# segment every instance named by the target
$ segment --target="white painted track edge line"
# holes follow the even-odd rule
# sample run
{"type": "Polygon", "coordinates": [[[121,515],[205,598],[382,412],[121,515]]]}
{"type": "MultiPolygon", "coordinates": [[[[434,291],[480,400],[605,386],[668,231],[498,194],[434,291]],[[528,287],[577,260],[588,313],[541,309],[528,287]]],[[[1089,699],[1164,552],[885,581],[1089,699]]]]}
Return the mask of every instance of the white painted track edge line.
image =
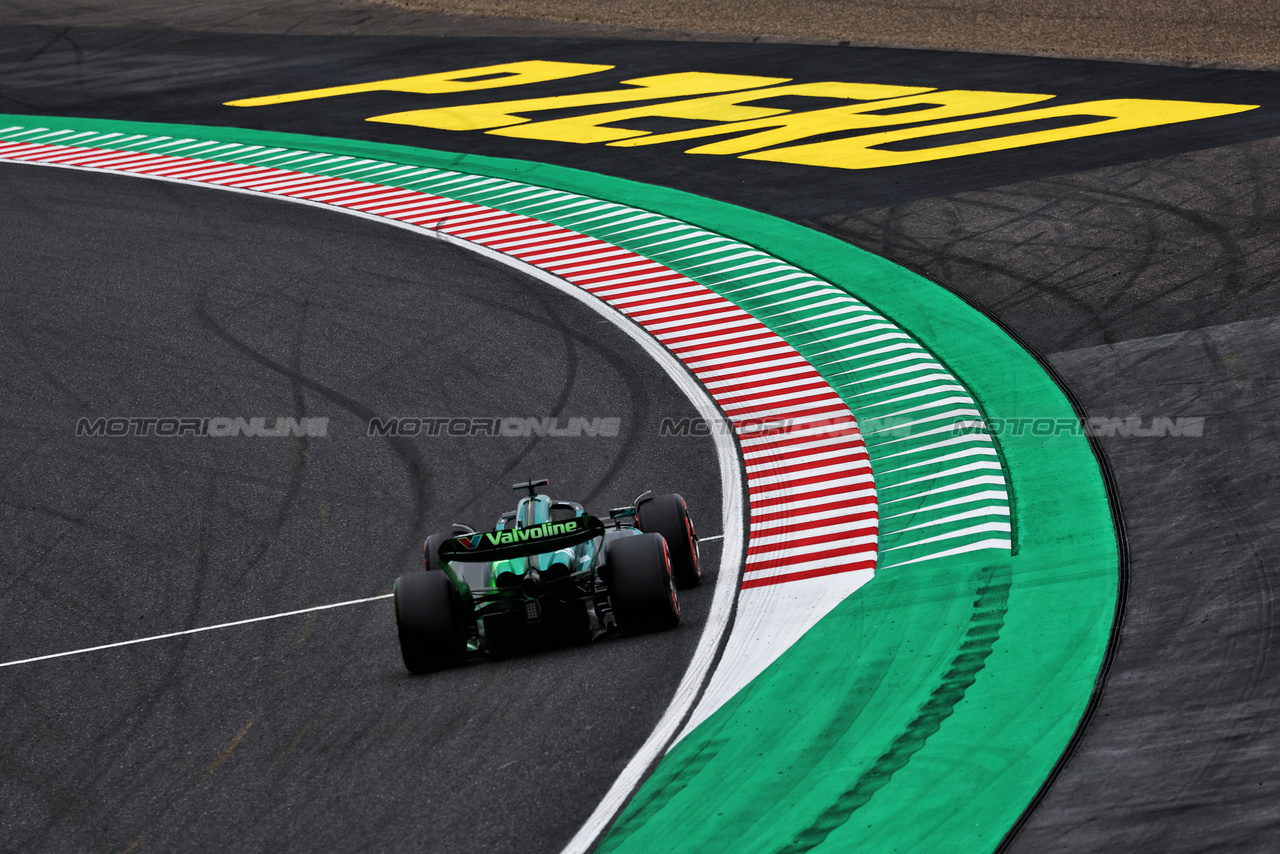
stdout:
{"type": "MultiPolygon", "coordinates": [[[[696,649],[672,699],[652,733],[634,755],[581,828],[563,849],[561,854],[585,854],[597,842],[677,734],[702,693],[723,644],[734,611],[743,565],[745,530],[741,460],[733,437],[713,433],[722,481],[723,548],[712,604],[696,649]]],[[[273,195],[227,185],[195,182],[178,178],[112,170],[106,174],[165,181],[305,205],[358,217],[407,230],[459,246],[526,273],[587,305],[638,343],[658,363],[697,408],[704,419],[717,419],[723,416],[710,395],[678,359],[657,340],[599,297],[542,269],[485,246],[416,225],[336,205],[283,195],[273,195]]],[[[102,174],[107,170],[34,161],[8,161],[55,168],[66,168],[102,174]]]]}
{"type": "Polygon", "coordinates": [[[388,593],[375,596],[294,610],[275,614],[244,619],[207,626],[88,647],[0,663],[1,668],[65,657],[199,633],[260,622],[284,618],[313,612],[392,598],[393,594],[388,593]]]}
{"type": "MultiPolygon", "coordinates": [[[[698,645],[666,711],[649,736],[569,843],[562,850],[562,854],[584,854],[595,845],[679,732],[702,693],[723,644],[734,611],[743,565],[745,531],[741,461],[735,439],[721,432],[714,435],[722,483],[723,548],[712,604],[698,645]]],[[[638,343],[663,368],[706,420],[723,417],[711,396],[674,355],[632,321],[598,297],[542,269],[449,235],[427,232],[431,236],[454,243],[518,269],[582,301],[638,343]]]]}
{"type": "MultiPolygon", "coordinates": [[[[714,434],[721,476],[724,543],[712,604],[697,647],[669,705],[653,731],[616,780],[586,822],[564,848],[562,854],[584,854],[596,843],[679,731],[701,693],[720,650],[734,610],[742,568],[744,547],[743,490],[741,463],[735,441],[726,434],[714,434]]],[[[107,174],[166,181],[227,192],[236,192],[320,208],[395,226],[462,247],[521,271],[581,301],[636,341],[663,369],[692,402],[705,420],[719,419],[723,415],[703,387],[670,351],[628,318],[592,294],[552,274],[493,249],[451,235],[337,205],[234,187],[113,170],[107,174]]],[[[31,165],[104,173],[102,169],[27,161],[31,165]]]]}

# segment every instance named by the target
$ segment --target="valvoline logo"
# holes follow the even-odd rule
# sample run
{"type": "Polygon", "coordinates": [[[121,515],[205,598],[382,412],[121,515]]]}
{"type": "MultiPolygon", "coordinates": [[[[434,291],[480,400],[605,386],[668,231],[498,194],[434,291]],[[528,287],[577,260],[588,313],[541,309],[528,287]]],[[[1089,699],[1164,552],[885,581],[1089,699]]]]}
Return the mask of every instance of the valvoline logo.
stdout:
{"type": "Polygon", "coordinates": [[[492,546],[517,544],[542,538],[574,533],[579,529],[579,522],[576,518],[560,522],[545,522],[531,527],[491,532],[487,532],[485,536],[492,546]]]}
{"type": "Polygon", "coordinates": [[[458,537],[457,540],[465,549],[473,549],[481,544],[483,537],[483,533],[475,533],[467,536],[458,537]]]}

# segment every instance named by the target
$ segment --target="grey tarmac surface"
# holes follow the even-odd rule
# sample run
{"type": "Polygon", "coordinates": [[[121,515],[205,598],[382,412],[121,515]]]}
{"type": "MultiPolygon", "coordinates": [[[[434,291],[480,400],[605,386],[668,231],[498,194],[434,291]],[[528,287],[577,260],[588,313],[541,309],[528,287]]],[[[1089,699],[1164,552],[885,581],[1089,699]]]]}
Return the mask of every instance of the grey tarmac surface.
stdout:
{"type": "MultiPolygon", "coordinates": [[[[424,535],[460,519],[481,527],[514,504],[509,483],[540,475],[599,514],[648,488],[684,493],[705,534],[719,532],[719,473],[710,439],[659,439],[660,418],[696,414],[688,400],[634,343],[580,302],[445,244],[356,218],[237,194],[50,168],[4,165],[0,167],[0,232],[5,235],[0,332],[0,519],[8,535],[0,540],[0,647],[5,661],[387,593],[396,574],[419,568],[424,535]],[[617,438],[369,438],[365,423],[372,415],[619,417],[617,438]],[[79,417],[189,416],[328,417],[328,436],[311,438],[75,437],[79,417]]],[[[153,851],[556,851],[576,830],[661,716],[700,634],[716,575],[681,596],[686,620],[679,629],[409,678],[399,660],[391,603],[382,601],[0,670],[0,850],[13,851],[153,851]]],[[[718,542],[703,551],[714,571],[718,542]]]]}
{"type": "Polygon", "coordinates": [[[1280,441],[1280,376],[1280,317],[1263,318],[1054,353],[1049,359],[1095,412],[1194,412],[1205,418],[1205,437],[1127,438],[1119,435],[1101,440],[1118,478],[1133,562],[1124,636],[1103,702],[1082,748],[1042,809],[1035,812],[1012,848],[1022,852],[1100,850],[1262,852],[1280,845],[1280,777],[1276,775],[1278,730],[1276,683],[1280,670],[1275,556],[1280,549],[1280,524],[1273,504],[1280,487],[1275,457],[1280,441]],[[1095,796],[1100,785],[1116,803],[1105,803],[1095,796]]]}
{"type": "Polygon", "coordinates": [[[1090,417],[1109,418],[1204,417],[1204,436],[1102,437],[1098,440],[1114,471],[1131,560],[1126,610],[1112,666],[1097,709],[1078,747],[1008,850],[1020,854],[1114,850],[1145,852],[1270,852],[1280,846],[1280,655],[1276,560],[1280,542],[1274,499],[1280,486],[1280,408],[1276,319],[1280,314],[1280,140],[1269,139],[1129,165],[1025,182],[817,219],[812,223],[943,281],[1009,327],[1053,365],[1090,417]]]}
{"type": "MultiPolygon", "coordinates": [[[[1276,431],[1274,318],[1280,315],[1280,197],[1277,129],[1257,111],[1244,127],[1132,137],[1111,149],[1080,146],[988,169],[965,166],[886,178],[882,194],[824,170],[770,171],[764,166],[633,148],[626,158],[576,147],[491,148],[489,153],[574,162],[584,168],[658,181],[765,209],[821,228],[926,273],[988,312],[1049,360],[1090,416],[1204,416],[1204,437],[1103,439],[1130,537],[1129,598],[1109,679],[1081,741],[1009,847],[1013,851],[1271,852],[1280,847],[1280,820],[1275,789],[1280,765],[1280,681],[1276,677],[1275,556],[1280,545],[1272,505],[1280,463],[1276,431]]],[[[76,21],[143,27],[134,31],[10,30],[4,33],[4,110],[248,124],[350,136],[376,133],[363,121],[379,103],[255,118],[190,118],[225,90],[242,97],[247,78],[330,81],[314,70],[368,69],[367,80],[401,67],[387,40],[347,38],[341,51],[299,38],[239,44],[180,30],[157,31],[158,17],[122,19],[101,11],[76,21]]],[[[888,82],[903,82],[903,70],[944,79],[1061,81],[1089,94],[1099,87],[1171,86],[1229,97],[1280,92],[1274,73],[1197,77],[1190,70],[937,53],[768,45],[717,46],[554,39],[545,24],[492,21],[474,25],[504,36],[525,32],[539,39],[478,39],[468,44],[475,51],[559,50],[558,58],[616,57],[631,73],[688,70],[694,56],[730,71],[734,61],[810,79],[851,79],[843,71],[884,67],[888,82]]],[[[397,128],[386,139],[442,147],[493,143],[482,136],[410,137],[397,128]]],[[[228,714],[218,738],[209,737],[210,764],[246,722],[228,714]]],[[[290,21],[256,22],[242,31],[279,33],[319,19],[297,15],[290,21]]],[[[353,33],[380,20],[371,20],[321,23],[309,32],[353,33]]],[[[1204,41],[1202,62],[1239,62],[1222,43],[1204,41]]],[[[1118,29],[1115,17],[1095,5],[1092,27],[1118,29]]],[[[0,16],[8,24],[32,23],[28,11],[0,16]]],[[[467,33],[469,24],[452,20],[446,34],[467,33]]],[[[1065,38],[1038,49],[1069,53],[1065,38]]]]}

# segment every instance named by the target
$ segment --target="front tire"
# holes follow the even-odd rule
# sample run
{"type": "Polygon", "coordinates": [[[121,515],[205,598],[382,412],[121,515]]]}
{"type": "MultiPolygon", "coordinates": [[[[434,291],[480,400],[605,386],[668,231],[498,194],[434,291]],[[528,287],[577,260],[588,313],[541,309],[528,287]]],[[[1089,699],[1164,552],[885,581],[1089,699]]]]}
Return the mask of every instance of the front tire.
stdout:
{"type": "Polygon", "coordinates": [[[398,577],[393,590],[396,621],[402,658],[406,669],[415,674],[427,673],[462,663],[467,651],[467,635],[461,597],[445,572],[420,572],[398,577]]]}
{"type": "Polygon", "coordinates": [[[610,599],[619,630],[627,634],[672,628],[679,624],[680,614],[676,591],[671,572],[671,563],[666,542],[659,533],[644,533],[614,540],[610,543],[607,555],[610,599]]]}
{"type": "Polygon", "coordinates": [[[699,551],[696,532],[683,497],[677,494],[666,494],[652,497],[638,505],[637,522],[642,531],[659,533],[665,538],[669,551],[673,577],[678,589],[687,589],[698,585],[700,580],[699,551]]]}

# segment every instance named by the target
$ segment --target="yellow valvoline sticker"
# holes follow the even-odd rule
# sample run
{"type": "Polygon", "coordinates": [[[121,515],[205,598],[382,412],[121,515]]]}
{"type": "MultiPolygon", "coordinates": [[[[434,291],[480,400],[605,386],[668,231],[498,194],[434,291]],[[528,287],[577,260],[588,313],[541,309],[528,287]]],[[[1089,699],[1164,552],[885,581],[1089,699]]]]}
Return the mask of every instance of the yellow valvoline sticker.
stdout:
{"type": "MultiPolygon", "coordinates": [[[[369,117],[367,121],[458,131],[480,131],[514,138],[623,147],[672,144],[691,154],[734,155],[744,159],[844,169],[871,169],[907,165],[1230,115],[1254,109],[1258,105],[1150,99],[1112,99],[1026,108],[1054,99],[1056,95],[921,87],[832,81],[796,83],[789,78],[702,72],[680,72],[623,80],[619,86],[595,91],[402,111],[369,117]],[[697,126],[659,134],[625,124],[648,119],[684,120],[697,126]],[[547,111],[607,107],[569,117],[539,118],[547,111]],[[807,98],[820,99],[811,110],[793,108],[807,98]]],[[[228,106],[253,107],[374,92],[443,95],[521,86],[592,75],[615,66],[571,62],[530,60],[229,101],[228,106]]]]}

